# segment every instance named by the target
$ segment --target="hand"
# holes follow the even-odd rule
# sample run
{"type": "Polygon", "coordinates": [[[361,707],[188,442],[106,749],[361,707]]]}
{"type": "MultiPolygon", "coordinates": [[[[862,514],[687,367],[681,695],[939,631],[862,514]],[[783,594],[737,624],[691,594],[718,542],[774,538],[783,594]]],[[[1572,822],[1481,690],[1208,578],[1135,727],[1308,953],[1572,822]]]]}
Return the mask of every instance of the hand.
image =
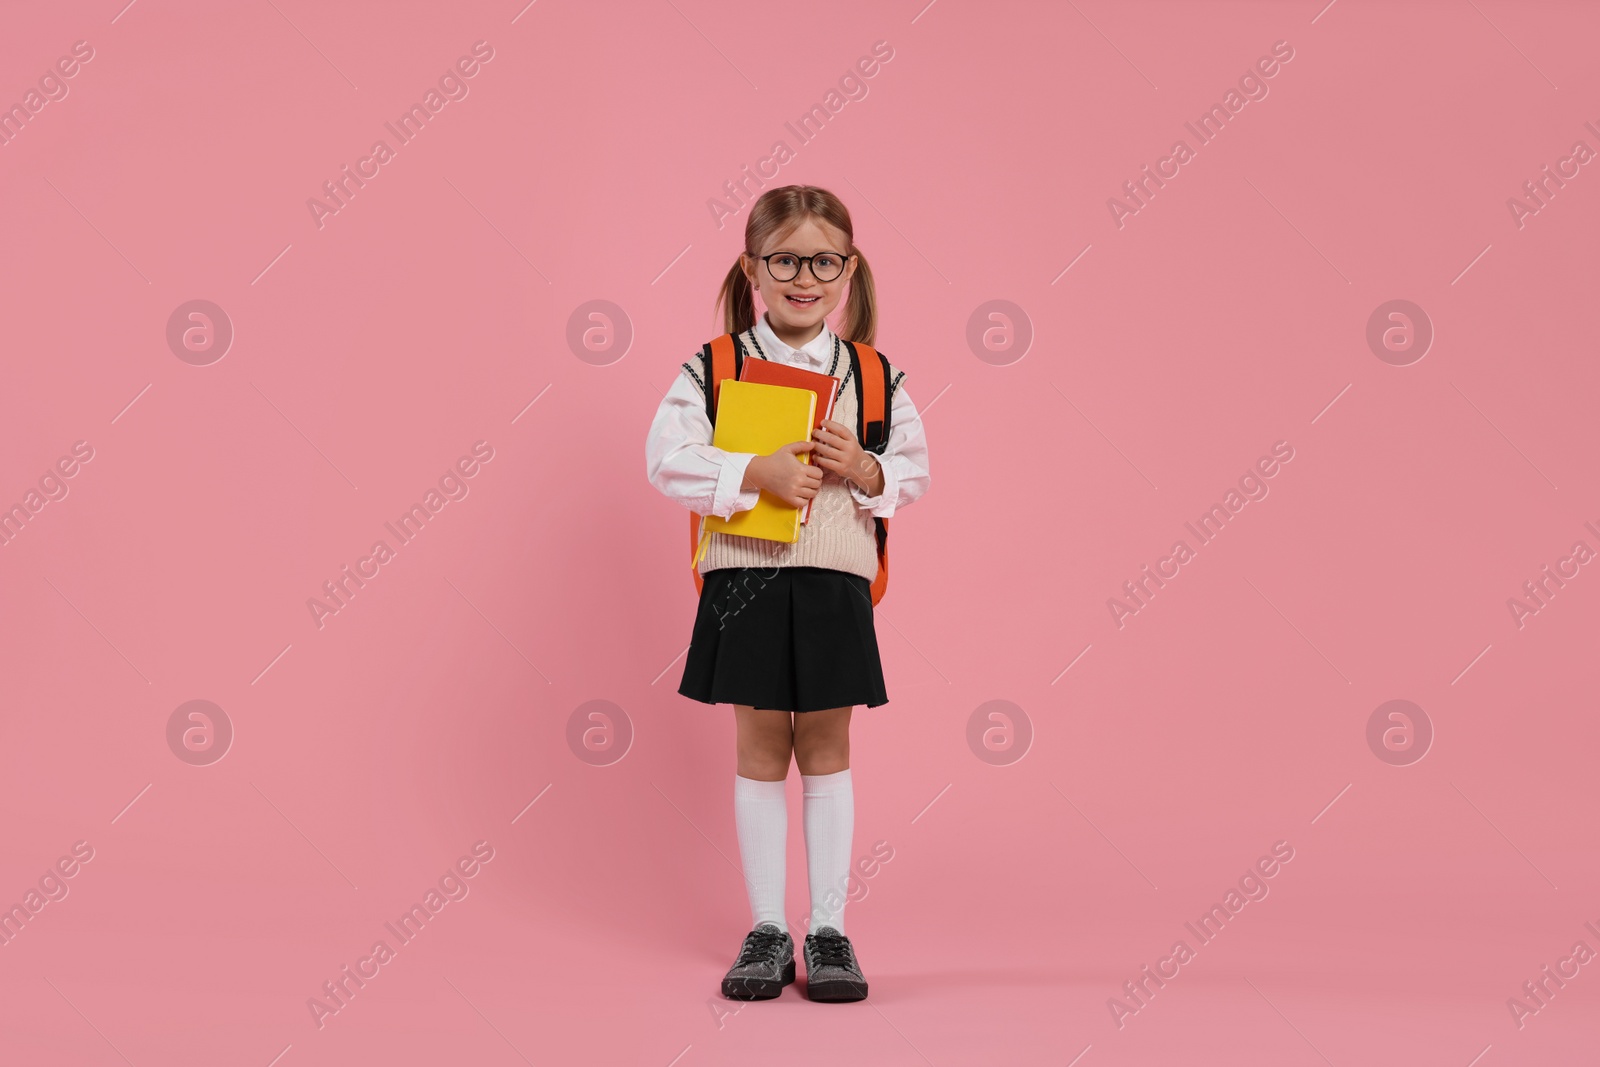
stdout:
{"type": "Polygon", "coordinates": [[[857,485],[870,496],[877,496],[883,492],[883,475],[876,457],[862,448],[851,429],[845,423],[825,418],[814,432],[815,446],[813,461],[825,469],[857,485]]]}
{"type": "Polygon", "coordinates": [[[817,495],[823,478],[823,470],[796,457],[799,452],[812,452],[816,443],[809,441],[798,441],[785,445],[770,454],[756,456],[747,464],[743,489],[760,488],[779,498],[788,506],[800,508],[817,495]]]}

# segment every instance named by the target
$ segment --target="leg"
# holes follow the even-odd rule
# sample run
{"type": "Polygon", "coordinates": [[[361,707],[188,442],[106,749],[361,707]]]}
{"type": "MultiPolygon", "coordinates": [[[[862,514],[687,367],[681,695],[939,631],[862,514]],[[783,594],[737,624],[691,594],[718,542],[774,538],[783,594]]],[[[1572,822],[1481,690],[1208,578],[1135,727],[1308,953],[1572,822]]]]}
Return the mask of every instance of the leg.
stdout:
{"type": "Polygon", "coordinates": [[[853,707],[842,707],[821,711],[793,714],[793,753],[802,775],[818,775],[831,774],[849,768],[849,727],[853,707]]]}
{"type": "Polygon", "coordinates": [[[786,871],[787,812],[785,786],[792,750],[791,713],[735,704],[737,735],[737,769],[734,792],[735,822],[754,928],[770,921],[783,931],[788,926],[783,907],[786,871]]]}
{"type": "Polygon", "coordinates": [[[849,723],[853,707],[845,707],[794,715],[794,752],[802,773],[804,834],[806,839],[811,906],[810,929],[812,933],[827,925],[844,934],[843,911],[848,892],[854,819],[853,794],[849,764],[849,723]]]}
{"type": "Polygon", "coordinates": [[[746,705],[735,705],[737,743],[737,773],[742,777],[766,781],[786,779],[794,747],[793,714],[789,712],[754,708],[746,705]]]}

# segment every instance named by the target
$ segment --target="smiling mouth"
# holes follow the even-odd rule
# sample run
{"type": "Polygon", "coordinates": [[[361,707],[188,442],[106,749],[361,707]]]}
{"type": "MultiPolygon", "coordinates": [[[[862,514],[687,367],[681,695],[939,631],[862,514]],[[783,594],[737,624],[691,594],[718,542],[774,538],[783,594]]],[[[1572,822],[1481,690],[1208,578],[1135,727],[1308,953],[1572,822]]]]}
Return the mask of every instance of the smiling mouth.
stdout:
{"type": "Polygon", "coordinates": [[[812,306],[821,298],[816,296],[806,297],[800,297],[793,295],[789,295],[785,298],[791,305],[802,308],[812,306]]]}

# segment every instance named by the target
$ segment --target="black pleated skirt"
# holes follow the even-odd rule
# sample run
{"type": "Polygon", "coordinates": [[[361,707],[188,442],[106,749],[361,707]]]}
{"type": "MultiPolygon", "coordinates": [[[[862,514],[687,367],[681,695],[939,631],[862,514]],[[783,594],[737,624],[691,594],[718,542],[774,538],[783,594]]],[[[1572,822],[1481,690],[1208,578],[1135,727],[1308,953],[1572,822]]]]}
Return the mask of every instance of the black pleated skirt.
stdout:
{"type": "Polygon", "coordinates": [[[888,702],[876,636],[869,581],[861,576],[831,568],[790,566],[716,569],[705,574],[679,694],[701,702],[749,705],[753,708],[805,712],[857,705],[878,706],[888,702]]]}

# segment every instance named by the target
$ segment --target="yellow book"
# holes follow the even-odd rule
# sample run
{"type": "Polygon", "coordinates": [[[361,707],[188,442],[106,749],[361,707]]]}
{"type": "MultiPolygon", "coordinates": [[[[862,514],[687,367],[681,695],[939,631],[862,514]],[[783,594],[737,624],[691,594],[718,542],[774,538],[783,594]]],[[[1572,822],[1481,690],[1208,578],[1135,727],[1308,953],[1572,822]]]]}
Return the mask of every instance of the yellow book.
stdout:
{"type": "MultiPolygon", "coordinates": [[[[817,396],[812,390],[727,379],[721,383],[712,445],[726,451],[766,455],[789,443],[810,440],[817,396]]],[[[725,519],[718,516],[702,516],[701,535],[691,566],[696,566],[706,549],[712,532],[794,543],[799,539],[800,510],[762,490],[755,506],[725,519]]],[[[810,462],[808,452],[796,455],[801,462],[810,462]]]]}

